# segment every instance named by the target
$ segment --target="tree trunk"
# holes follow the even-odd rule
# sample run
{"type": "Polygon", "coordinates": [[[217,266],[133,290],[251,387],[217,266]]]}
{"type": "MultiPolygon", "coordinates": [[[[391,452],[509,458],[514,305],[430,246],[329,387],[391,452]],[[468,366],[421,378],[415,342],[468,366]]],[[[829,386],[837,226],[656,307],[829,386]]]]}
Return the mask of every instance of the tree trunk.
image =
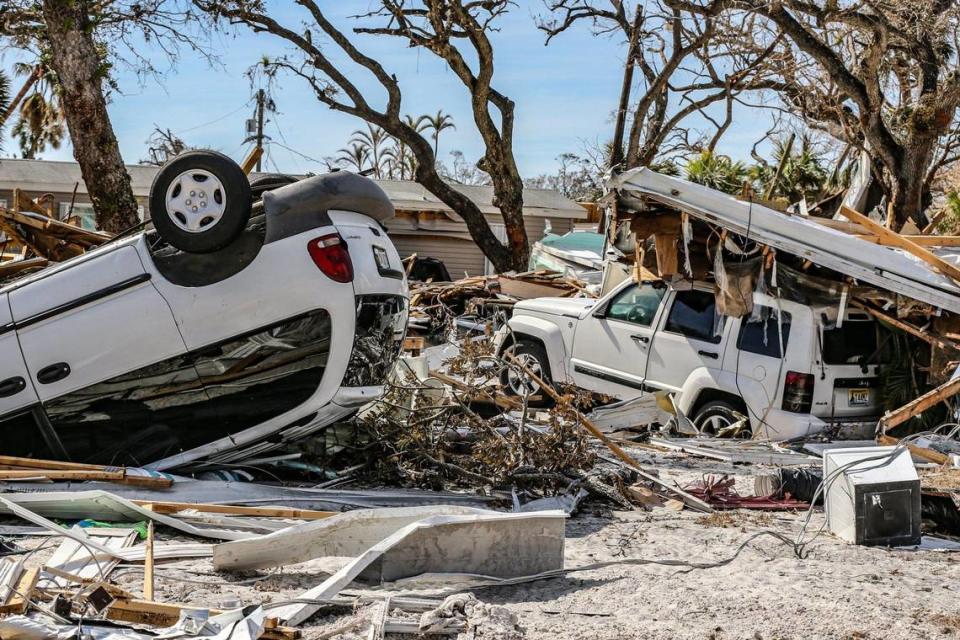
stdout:
{"type": "Polygon", "coordinates": [[[78,163],[95,212],[98,227],[109,232],[117,233],[137,223],[137,204],[108,114],[102,84],[106,66],[98,53],[89,16],[90,7],[88,0],[43,0],[43,12],[50,52],[50,65],[57,74],[61,89],[61,99],[64,113],[74,150],[74,156],[78,163]]]}

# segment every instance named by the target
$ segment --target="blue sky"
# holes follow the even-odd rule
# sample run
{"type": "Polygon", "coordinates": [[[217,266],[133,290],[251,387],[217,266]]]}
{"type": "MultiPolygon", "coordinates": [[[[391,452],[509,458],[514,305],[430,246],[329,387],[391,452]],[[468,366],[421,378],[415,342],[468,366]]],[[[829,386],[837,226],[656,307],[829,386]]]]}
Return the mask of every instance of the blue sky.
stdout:
{"type": "MultiPolygon", "coordinates": [[[[499,23],[500,31],[492,36],[496,53],[495,86],[516,101],[515,152],[522,174],[527,177],[554,170],[559,153],[582,151],[585,145],[595,145],[612,137],[612,115],[619,92],[625,46],[617,39],[593,36],[585,24],[570,30],[545,47],[543,34],[536,29],[534,17],[543,10],[540,0],[520,1],[499,23]]],[[[147,140],[155,125],[173,130],[191,146],[217,149],[239,160],[246,153],[244,123],[253,114],[252,89],[244,72],[265,55],[278,56],[291,51],[279,39],[239,28],[233,33],[204,35],[222,64],[213,68],[197,56],[184,51],[178,63],[159,81],[142,81],[130,70],[118,68],[115,75],[121,92],[112,95],[109,110],[125,161],[133,164],[146,156],[147,140]]],[[[445,161],[450,150],[460,150],[473,162],[482,150],[469,108],[466,90],[441,61],[425,51],[409,48],[400,39],[354,35],[354,41],[398,77],[403,93],[403,111],[415,115],[443,110],[453,116],[457,129],[442,132],[440,155],[445,161]]],[[[322,165],[309,159],[334,155],[364,123],[353,117],[335,112],[316,101],[302,79],[282,78],[274,97],[279,114],[273,115],[266,131],[278,144],[270,145],[266,169],[287,172],[321,171],[322,165]]],[[[753,141],[763,135],[770,122],[755,117],[738,119],[723,141],[720,151],[745,159],[753,141]]],[[[367,11],[374,3],[368,0],[320,1],[334,22],[346,29],[356,23],[349,16],[367,11]]],[[[300,16],[288,1],[274,1],[272,9],[285,24],[300,25],[300,16]]],[[[73,159],[68,145],[41,155],[47,159],[73,159]]],[[[375,92],[377,85],[358,76],[360,86],[375,92]]],[[[7,52],[2,63],[8,70],[17,54],[7,52]]],[[[5,154],[17,152],[16,142],[5,140],[5,154]]],[[[157,65],[166,69],[166,63],[157,55],[157,65]]]]}

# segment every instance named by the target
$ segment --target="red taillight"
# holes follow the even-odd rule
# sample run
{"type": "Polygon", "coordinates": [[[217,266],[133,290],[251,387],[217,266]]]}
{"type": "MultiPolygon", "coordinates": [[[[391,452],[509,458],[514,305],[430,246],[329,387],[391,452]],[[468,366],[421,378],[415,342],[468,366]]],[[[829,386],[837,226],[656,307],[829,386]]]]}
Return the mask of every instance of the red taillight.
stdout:
{"type": "Polygon", "coordinates": [[[799,413],[809,413],[812,407],[813,393],[815,378],[813,374],[806,374],[793,371],[787,371],[785,379],[782,406],[782,410],[799,413]]]}
{"type": "Polygon", "coordinates": [[[347,283],[353,281],[353,273],[352,262],[346,245],[339,234],[330,234],[311,240],[308,244],[308,251],[314,263],[328,277],[336,282],[347,283]]]}

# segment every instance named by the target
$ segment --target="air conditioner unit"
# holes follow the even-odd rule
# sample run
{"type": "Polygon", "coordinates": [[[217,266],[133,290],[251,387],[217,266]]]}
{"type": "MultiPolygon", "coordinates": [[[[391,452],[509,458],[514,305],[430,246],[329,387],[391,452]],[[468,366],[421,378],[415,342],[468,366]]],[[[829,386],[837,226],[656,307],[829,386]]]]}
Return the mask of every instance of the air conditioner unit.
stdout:
{"type": "Polygon", "coordinates": [[[830,532],[847,542],[864,545],[897,546],[920,544],[921,504],[920,481],[908,450],[901,449],[890,459],[897,447],[863,447],[827,450],[823,455],[824,481],[834,475],[838,476],[826,487],[825,504],[827,522],[830,532]]]}

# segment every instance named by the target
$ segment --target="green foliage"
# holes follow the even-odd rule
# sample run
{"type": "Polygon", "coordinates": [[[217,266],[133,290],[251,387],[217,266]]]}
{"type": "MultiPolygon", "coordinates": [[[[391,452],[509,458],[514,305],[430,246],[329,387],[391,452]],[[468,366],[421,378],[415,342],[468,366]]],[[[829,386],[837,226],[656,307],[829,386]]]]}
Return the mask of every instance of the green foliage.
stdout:
{"type": "Polygon", "coordinates": [[[688,160],[685,168],[686,178],[691,181],[726,193],[735,194],[741,192],[744,182],[749,180],[749,172],[747,166],[742,162],[734,161],[727,156],[716,154],[710,151],[704,151],[688,160]]]}
{"type": "Polygon", "coordinates": [[[773,162],[765,165],[756,165],[750,169],[750,175],[755,184],[757,193],[766,193],[774,178],[778,166],[783,162],[783,169],[772,193],[772,199],[781,198],[791,203],[800,201],[805,197],[814,198],[825,189],[829,177],[823,156],[817,152],[808,136],[801,136],[799,151],[795,144],[787,156],[786,142],[782,140],[777,141],[774,150],[773,162]]]}
{"type": "MultiPolygon", "coordinates": [[[[9,105],[10,95],[10,79],[6,72],[0,71],[0,112],[5,112],[9,105]]],[[[2,145],[3,136],[0,135],[0,152],[3,150],[2,145]]],[[[2,133],[2,127],[6,122],[0,122],[0,134],[2,133]]]]}

